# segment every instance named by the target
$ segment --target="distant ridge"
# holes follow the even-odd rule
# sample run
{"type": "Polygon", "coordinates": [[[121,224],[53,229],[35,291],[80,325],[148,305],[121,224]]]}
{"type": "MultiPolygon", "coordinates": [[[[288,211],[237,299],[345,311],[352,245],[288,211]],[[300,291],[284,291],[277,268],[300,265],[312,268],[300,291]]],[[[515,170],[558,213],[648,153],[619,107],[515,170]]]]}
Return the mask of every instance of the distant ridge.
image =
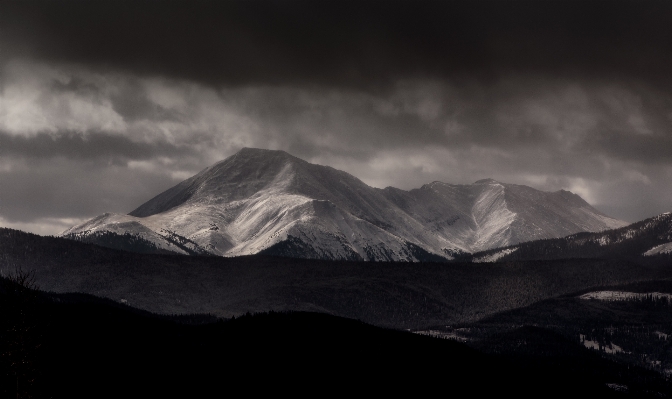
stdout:
{"type": "Polygon", "coordinates": [[[261,253],[283,256],[328,259],[384,261],[438,261],[451,259],[456,255],[510,245],[537,239],[560,237],[584,231],[594,232],[623,226],[627,224],[600,213],[577,195],[566,191],[544,192],[525,186],[501,183],[491,179],[480,180],[471,185],[453,185],[437,181],[409,191],[388,187],[384,189],[372,188],[348,173],[326,166],[312,164],[282,151],[244,148],[235,154],[156,196],[126,215],[104,214],[65,231],[60,235],[70,238],[88,237],[87,242],[94,242],[102,231],[141,237],[161,249],[183,254],[198,253],[233,256],[261,253]],[[175,246],[176,239],[183,247],[175,246]]]}
{"type": "Polygon", "coordinates": [[[468,256],[462,259],[471,259],[475,262],[493,262],[516,261],[571,259],[585,258],[642,260],[647,258],[667,256],[672,263],[672,213],[668,212],[621,228],[594,233],[579,233],[560,238],[532,241],[504,248],[493,249],[481,252],[468,256]]]}

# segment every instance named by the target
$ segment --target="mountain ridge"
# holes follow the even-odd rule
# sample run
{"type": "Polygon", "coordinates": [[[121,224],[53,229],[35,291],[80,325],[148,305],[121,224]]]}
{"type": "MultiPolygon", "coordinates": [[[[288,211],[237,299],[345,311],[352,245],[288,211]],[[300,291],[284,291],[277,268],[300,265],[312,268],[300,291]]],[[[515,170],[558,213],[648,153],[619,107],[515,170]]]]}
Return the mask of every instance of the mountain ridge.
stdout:
{"type": "Polygon", "coordinates": [[[619,228],[594,233],[584,232],[566,236],[561,238],[531,241],[507,247],[488,250],[470,255],[462,260],[469,258],[474,262],[529,261],[544,260],[588,258],[611,259],[626,259],[640,261],[645,261],[647,257],[654,257],[667,256],[672,260],[672,213],[668,212],[619,228]]]}
{"type": "Polygon", "coordinates": [[[453,253],[472,252],[542,238],[552,238],[583,231],[598,231],[627,224],[609,217],[596,210],[578,196],[563,190],[551,193],[543,192],[524,186],[501,183],[491,179],[482,179],[471,185],[454,185],[436,181],[408,191],[390,187],[383,189],[370,187],[356,177],[331,167],[313,164],[282,151],[245,148],[235,154],[211,166],[149,200],[127,215],[105,214],[62,232],[63,237],[76,238],[106,229],[121,234],[140,234],[164,249],[169,246],[162,231],[169,231],[215,255],[234,256],[258,253],[282,253],[286,256],[362,260],[416,261],[438,257],[450,260],[453,253]]]}

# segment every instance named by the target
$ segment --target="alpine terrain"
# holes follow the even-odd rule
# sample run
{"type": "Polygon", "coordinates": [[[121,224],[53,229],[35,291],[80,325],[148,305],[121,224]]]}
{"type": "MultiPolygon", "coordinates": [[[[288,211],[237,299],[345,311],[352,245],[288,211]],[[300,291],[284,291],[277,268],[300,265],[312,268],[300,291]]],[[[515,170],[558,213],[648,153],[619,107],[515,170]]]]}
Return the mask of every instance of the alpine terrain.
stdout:
{"type": "Polygon", "coordinates": [[[533,240],[561,237],[580,232],[594,232],[621,227],[627,224],[602,214],[577,195],[567,191],[543,192],[526,186],[501,183],[488,178],[469,185],[458,185],[436,182],[408,191],[390,187],[383,189],[370,187],[352,175],[327,166],[312,164],[281,151],[244,148],[237,153],[160,194],[126,215],[107,213],[64,231],[61,236],[102,245],[148,252],[164,252],[234,256],[260,253],[307,258],[382,261],[437,261],[451,259],[457,254],[487,250],[533,240]]]}
{"type": "Polygon", "coordinates": [[[621,228],[594,233],[579,233],[561,238],[531,241],[503,248],[493,249],[466,256],[460,260],[471,260],[478,263],[483,262],[542,260],[591,258],[608,259],[626,259],[640,261],[664,259],[668,258],[672,259],[672,214],[668,212],[621,228]]]}

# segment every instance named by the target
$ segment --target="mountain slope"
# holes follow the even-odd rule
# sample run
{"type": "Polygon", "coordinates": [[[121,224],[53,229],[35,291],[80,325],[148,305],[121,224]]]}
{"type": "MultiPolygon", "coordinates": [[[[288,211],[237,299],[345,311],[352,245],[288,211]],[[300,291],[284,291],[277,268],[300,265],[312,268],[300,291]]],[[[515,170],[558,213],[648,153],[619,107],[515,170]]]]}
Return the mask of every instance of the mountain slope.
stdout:
{"type": "Polygon", "coordinates": [[[668,256],[672,261],[672,213],[665,213],[621,228],[595,233],[580,233],[556,239],[550,239],[527,242],[517,245],[480,252],[473,255],[473,262],[485,262],[519,260],[543,260],[581,258],[623,259],[643,259],[647,257],[655,257],[668,256]]]}
{"type": "Polygon", "coordinates": [[[483,179],[471,185],[453,185],[440,182],[434,182],[419,189],[407,191],[391,188],[384,189],[388,198],[405,211],[419,220],[429,229],[470,251],[475,251],[543,238],[555,238],[582,231],[595,231],[624,226],[625,222],[619,221],[600,213],[577,195],[563,190],[555,192],[542,192],[526,186],[501,183],[491,179],[483,179]]]}
{"type": "Polygon", "coordinates": [[[127,215],[105,214],[66,231],[61,235],[70,239],[103,231],[140,236],[160,248],[179,253],[192,252],[234,256],[260,253],[326,259],[412,261],[450,259],[455,253],[470,252],[541,238],[558,237],[582,231],[598,231],[626,224],[603,215],[577,196],[567,192],[544,193],[528,187],[483,180],[471,185],[453,185],[436,182],[408,191],[392,188],[380,189],[372,188],[353,176],[330,167],[312,164],[283,152],[246,148],[153,198],[127,215]],[[175,245],[171,237],[187,245],[189,251],[175,245]]]}

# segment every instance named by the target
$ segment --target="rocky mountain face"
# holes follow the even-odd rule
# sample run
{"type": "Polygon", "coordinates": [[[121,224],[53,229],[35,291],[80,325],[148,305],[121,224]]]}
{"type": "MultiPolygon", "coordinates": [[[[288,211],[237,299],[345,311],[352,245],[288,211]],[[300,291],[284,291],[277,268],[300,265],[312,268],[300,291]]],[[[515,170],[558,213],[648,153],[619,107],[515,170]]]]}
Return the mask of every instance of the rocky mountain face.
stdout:
{"type": "Polygon", "coordinates": [[[672,213],[665,213],[621,228],[594,233],[579,233],[556,239],[531,241],[504,248],[488,250],[463,257],[463,261],[470,259],[475,262],[546,260],[587,258],[640,260],[647,261],[672,261],[672,213]],[[654,260],[645,258],[659,258],[654,260]]]}
{"type": "Polygon", "coordinates": [[[469,185],[457,185],[435,182],[410,191],[393,188],[378,189],[369,186],[350,174],[325,166],[312,164],[283,152],[246,148],[160,194],[126,215],[107,213],[63,232],[61,236],[104,245],[110,234],[132,236],[149,244],[154,250],[188,254],[206,254],[235,256],[259,253],[308,258],[383,261],[416,261],[452,259],[456,254],[480,251],[538,239],[560,237],[579,232],[594,232],[623,226],[627,224],[602,214],[576,195],[566,191],[542,192],[526,186],[507,184],[488,179],[469,185]]]}

